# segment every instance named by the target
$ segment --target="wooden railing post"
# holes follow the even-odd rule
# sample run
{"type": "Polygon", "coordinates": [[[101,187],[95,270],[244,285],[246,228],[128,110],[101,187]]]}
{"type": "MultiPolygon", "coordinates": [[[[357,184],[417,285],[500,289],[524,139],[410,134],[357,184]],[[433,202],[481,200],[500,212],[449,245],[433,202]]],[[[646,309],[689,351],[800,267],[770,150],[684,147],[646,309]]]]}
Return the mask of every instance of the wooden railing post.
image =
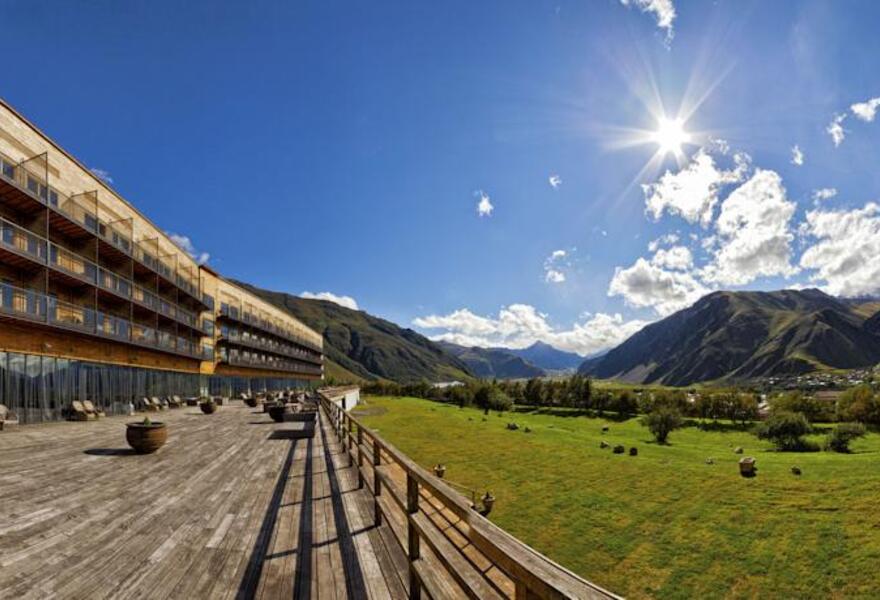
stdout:
{"type": "Polygon", "coordinates": [[[381,525],[382,521],[382,517],[380,505],[377,497],[381,495],[381,479],[378,469],[380,465],[381,457],[381,448],[374,436],[372,439],[373,449],[373,471],[374,477],[373,481],[374,497],[374,525],[377,527],[381,525]]]}
{"type": "Polygon", "coordinates": [[[358,425],[357,437],[358,455],[357,453],[358,471],[358,489],[362,489],[364,487],[363,464],[363,429],[358,425]]]}
{"type": "MultiPolygon", "coordinates": [[[[408,541],[409,575],[409,598],[412,600],[419,600],[421,596],[421,584],[415,568],[415,561],[420,558],[420,542],[418,532],[409,517],[407,521],[408,541]]],[[[410,516],[417,513],[419,509],[419,485],[418,481],[411,473],[407,472],[407,510],[410,516]]]]}

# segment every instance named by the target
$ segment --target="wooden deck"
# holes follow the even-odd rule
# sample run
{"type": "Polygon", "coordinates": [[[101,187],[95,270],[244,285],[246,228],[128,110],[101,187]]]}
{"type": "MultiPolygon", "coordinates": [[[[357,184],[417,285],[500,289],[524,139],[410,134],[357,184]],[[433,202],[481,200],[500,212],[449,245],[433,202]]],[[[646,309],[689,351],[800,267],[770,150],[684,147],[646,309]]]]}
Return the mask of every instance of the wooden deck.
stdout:
{"type": "Polygon", "coordinates": [[[124,438],[126,417],[90,422],[24,426],[0,434],[0,598],[212,598],[406,598],[410,574],[407,559],[388,524],[374,527],[374,499],[367,488],[358,489],[357,466],[350,466],[325,415],[321,414],[315,438],[296,438],[297,423],[275,424],[259,410],[234,403],[207,417],[191,406],[152,416],[169,423],[169,443],[155,455],[139,456],[129,452],[124,438]]]}

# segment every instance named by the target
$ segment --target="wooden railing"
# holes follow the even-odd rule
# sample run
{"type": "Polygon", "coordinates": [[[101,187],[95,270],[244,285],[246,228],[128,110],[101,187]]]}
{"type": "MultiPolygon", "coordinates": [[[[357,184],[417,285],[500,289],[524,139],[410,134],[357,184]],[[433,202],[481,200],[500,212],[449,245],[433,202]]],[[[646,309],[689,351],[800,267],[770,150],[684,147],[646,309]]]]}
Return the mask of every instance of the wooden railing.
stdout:
{"type": "Polygon", "coordinates": [[[345,411],[329,396],[321,393],[321,406],[332,425],[351,466],[357,464],[358,488],[368,488],[374,499],[374,522],[377,527],[387,522],[408,560],[409,598],[419,599],[423,589],[430,597],[513,598],[520,600],[539,598],[559,599],[564,598],[604,599],[619,597],[587,581],[549,559],[496,526],[477,511],[475,507],[449,485],[420,466],[345,411]]]}

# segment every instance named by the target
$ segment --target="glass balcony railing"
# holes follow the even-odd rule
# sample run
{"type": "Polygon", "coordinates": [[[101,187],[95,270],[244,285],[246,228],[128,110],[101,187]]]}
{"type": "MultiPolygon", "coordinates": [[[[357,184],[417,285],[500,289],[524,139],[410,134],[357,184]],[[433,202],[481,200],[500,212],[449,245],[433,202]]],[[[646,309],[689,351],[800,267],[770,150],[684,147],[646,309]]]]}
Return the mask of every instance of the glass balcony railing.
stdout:
{"type": "Polygon", "coordinates": [[[0,312],[10,315],[18,316],[30,319],[45,321],[47,312],[46,297],[32,290],[28,290],[20,288],[4,283],[0,283],[0,312]]]}
{"type": "Polygon", "coordinates": [[[53,243],[49,243],[49,265],[96,286],[98,268],[95,264],[87,260],[72,252],[60,247],[53,243]]]}
{"type": "Polygon", "coordinates": [[[0,218],[0,243],[4,247],[14,252],[25,256],[41,263],[46,263],[47,249],[47,242],[42,238],[4,219],[0,218]]]}
{"type": "Polygon", "coordinates": [[[133,286],[130,281],[103,268],[98,268],[98,280],[99,286],[105,289],[127,298],[131,298],[133,286]]]}
{"type": "Polygon", "coordinates": [[[50,297],[47,298],[48,314],[48,321],[51,323],[88,332],[96,332],[96,312],[92,309],[65,302],[50,297]]]}

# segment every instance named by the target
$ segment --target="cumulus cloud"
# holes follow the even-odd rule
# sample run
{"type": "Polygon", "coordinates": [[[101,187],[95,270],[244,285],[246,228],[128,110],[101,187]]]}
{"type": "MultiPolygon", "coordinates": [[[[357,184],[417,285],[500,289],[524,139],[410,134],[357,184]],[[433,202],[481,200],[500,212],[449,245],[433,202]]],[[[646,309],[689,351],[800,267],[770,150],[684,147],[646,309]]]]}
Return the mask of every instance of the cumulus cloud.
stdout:
{"type": "Polygon", "coordinates": [[[839,113],[834,115],[833,119],[826,128],[826,131],[831,137],[835,147],[838,147],[844,140],[846,135],[846,131],[843,127],[843,123],[847,115],[844,113],[839,113]]]}
{"type": "Polygon", "coordinates": [[[303,291],[299,296],[302,298],[309,299],[326,300],[352,310],[359,310],[358,304],[352,296],[337,295],[328,291],[316,293],[307,291],[303,291]]]}
{"type": "Polygon", "coordinates": [[[710,291],[696,278],[690,272],[668,270],[641,257],[630,268],[617,267],[611,281],[607,292],[609,296],[621,296],[628,305],[638,308],[650,307],[654,309],[659,316],[666,316],[691,304],[710,291]]]}
{"type": "Polygon", "coordinates": [[[823,188],[817,189],[812,191],[812,197],[814,204],[818,204],[822,201],[828,200],[835,197],[838,192],[836,188],[823,188]]]}
{"type": "Polygon", "coordinates": [[[863,102],[852,104],[850,108],[853,114],[859,119],[866,122],[873,122],[875,118],[877,111],[880,106],[880,97],[876,97],[863,102]]]}
{"type": "Polygon", "coordinates": [[[553,189],[557,189],[562,183],[561,176],[553,174],[555,175],[551,175],[548,179],[549,184],[553,189]]]}
{"type": "Polygon", "coordinates": [[[802,166],[804,163],[804,155],[802,151],[796,143],[791,149],[791,164],[798,166],[802,166]]]}
{"type": "Polygon", "coordinates": [[[673,270],[690,270],[693,266],[693,257],[691,252],[686,246],[675,246],[668,249],[659,249],[651,259],[651,263],[656,266],[673,270]]]}
{"type": "Polygon", "coordinates": [[[725,170],[718,167],[713,157],[707,149],[701,147],[687,165],[676,173],[668,171],[656,182],[642,185],[646,203],[646,212],[658,221],[665,212],[682,217],[691,224],[698,223],[707,228],[713,219],[713,212],[723,186],[741,181],[745,176],[750,164],[750,156],[741,152],[734,155],[734,169],[725,170]]]}
{"type": "Polygon", "coordinates": [[[489,196],[481,190],[474,194],[479,196],[479,200],[477,204],[477,212],[480,217],[491,216],[494,209],[494,207],[490,200],[489,196]]]}
{"type": "Polygon", "coordinates": [[[173,243],[195,260],[198,264],[206,264],[210,258],[210,254],[206,252],[202,252],[198,251],[189,237],[184,235],[168,232],[167,234],[173,243]]]}
{"type": "Polygon", "coordinates": [[[806,220],[801,227],[801,233],[816,239],[816,243],[805,250],[800,259],[800,264],[803,268],[815,271],[810,278],[812,282],[824,282],[824,290],[829,294],[849,297],[880,294],[880,205],[872,202],[859,209],[834,211],[814,210],[807,213],[806,220]]]}
{"type": "Polygon", "coordinates": [[[672,0],[621,0],[622,4],[627,7],[634,6],[644,13],[652,13],[659,28],[665,30],[667,43],[671,42],[674,35],[673,27],[673,23],[676,17],[676,11],[672,0]]]}
{"type": "Polygon", "coordinates": [[[791,276],[798,271],[791,264],[791,243],[794,237],[790,229],[790,222],[797,205],[788,200],[780,177],[775,171],[758,169],[751,178],[729,194],[723,203],[715,226],[718,238],[718,245],[714,252],[713,259],[702,271],[704,281],[727,285],[744,285],[762,276],[791,276]]]}
{"type": "Polygon", "coordinates": [[[111,185],[113,184],[113,179],[108,171],[98,168],[89,168],[90,171],[94,176],[108,184],[111,185]]]}
{"type": "Polygon", "coordinates": [[[614,347],[645,326],[649,321],[635,320],[627,321],[619,314],[586,314],[569,329],[559,329],[550,324],[547,316],[528,304],[512,304],[501,308],[497,316],[485,317],[477,315],[468,309],[460,309],[446,315],[432,315],[416,318],[412,323],[417,327],[428,330],[441,330],[436,334],[432,335],[430,339],[446,341],[466,346],[522,348],[541,341],[563,350],[574,352],[584,356],[614,347]]]}
{"type": "Polygon", "coordinates": [[[552,251],[550,256],[545,259],[543,267],[545,273],[544,278],[547,283],[559,284],[566,282],[566,275],[565,270],[571,267],[570,252],[562,249],[552,251]]]}
{"type": "Polygon", "coordinates": [[[670,245],[676,244],[680,239],[678,234],[674,233],[670,233],[659,237],[649,242],[648,247],[649,251],[656,252],[660,247],[670,245]]]}

